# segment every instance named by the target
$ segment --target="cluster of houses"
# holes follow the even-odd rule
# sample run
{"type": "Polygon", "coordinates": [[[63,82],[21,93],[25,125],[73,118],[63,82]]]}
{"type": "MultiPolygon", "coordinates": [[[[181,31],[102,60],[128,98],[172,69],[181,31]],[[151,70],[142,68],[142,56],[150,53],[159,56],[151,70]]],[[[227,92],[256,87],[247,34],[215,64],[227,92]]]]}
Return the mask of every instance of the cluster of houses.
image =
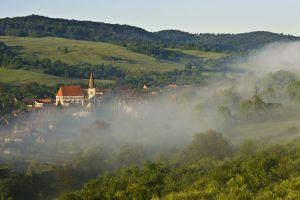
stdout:
{"type": "Polygon", "coordinates": [[[37,109],[50,107],[53,106],[60,106],[67,107],[73,105],[77,105],[83,107],[90,108],[94,105],[100,104],[102,99],[103,91],[98,90],[95,85],[93,75],[93,73],[90,74],[89,84],[87,89],[83,89],[79,86],[61,86],[58,91],[55,99],[48,99],[50,98],[42,99],[27,99],[23,101],[27,106],[29,108],[33,108],[37,109]]]}
{"type": "MultiPolygon", "coordinates": [[[[28,99],[23,101],[27,106],[30,115],[36,116],[26,119],[19,119],[29,114],[20,113],[23,111],[16,111],[13,113],[14,121],[10,122],[4,120],[8,125],[10,131],[3,131],[0,124],[0,154],[11,154],[10,150],[6,148],[7,144],[18,143],[24,143],[27,139],[41,145],[47,143],[47,134],[51,132],[57,122],[49,120],[45,121],[45,117],[38,115],[46,112],[51,113],[59,106],[63,107],[78,108],[82,108],[72,114],[72,116],[79,117],[86,117],[89,109],[101,105],[103,102],[104,97],[104,92],[96,87],[94,80],[93,73],[90,73],[88,88],[83,89],[79,86],[61,86],[58,91],[55,99],[28,99]],[[42,109],[44,112],[40,112],[42,109]]],[[[137,103],[150,97],[154,97],[158,96],[162,89],[150,90],[146,84],[142,87],[143,93],[139,95],[134,95],[133,91],[129,88],[121,87],[113,91],[110,91],[110,94],[116,94],[118,98],[115,105],[115,111],[119,113],[122,112],[128,113],[131,117],[138,117],[138,113],[133,106],[137,103]]],[[[167,91],[177,89],[177,85],[173,84],[166,87],[167,91]]],[[[109,96],[109,92],[105,92],[106,95],[109,96]]],[[[72,110],[71,108],[66,110],[72,110]]]]}
{"type": "MultiPolygon", "coordinates": [[[[88,88],[83,89],[79,86],[61,86],[58,91],[55,99],[26,99],[22,102],[25,103],[29,112],[25,112],[21,110],[15,111],[12,114],[12,118],[10,121],[3,116],[1,120],[5,126],[0,126],[0,153],[7,154],[11,154],[12,150],[8,149],[7,146],[11,146],[13,144],[23,144],[28,141],[37,143],[38,144],[44,144],[48,141],[45,136],[52,131],[56,123],[45,115],[55,112],[57,106],[68,107],[78,107],[87,109],[102,103],[103,92],[97,89],[94,82],[93,74],[91,72],[88,88]]],[[[86,112],[82,111],[78,111],[72,116],[86,116],[86,112]]]]}
{"type": "Polygon", "coordinates": [[[15,154],[17,148],[23,147],[26,148],[26,145],[34,143],[42,145],[46,143],[46,138],[49,133],[54,130],[54,123],[55,125],[54,119],[49,118],[45,119],[47,113],[43,112],[35,112],[33,113],[25,113],[20,116],[16,117],[16,119],[8,124],[5,128],[6,129],[0,128],[0,153],[7,154],[15,154]]]}

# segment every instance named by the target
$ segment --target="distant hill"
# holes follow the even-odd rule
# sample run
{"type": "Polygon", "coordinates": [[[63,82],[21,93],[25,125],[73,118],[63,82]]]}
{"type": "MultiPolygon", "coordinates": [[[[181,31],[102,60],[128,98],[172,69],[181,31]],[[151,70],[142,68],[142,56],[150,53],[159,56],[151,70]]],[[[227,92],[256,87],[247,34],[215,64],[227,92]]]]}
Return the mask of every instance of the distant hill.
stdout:
{"type": "MultiPolygon", "coordinates": [[[[0,35],[4,36],[41,37],[49,36],[67,38],[71,39],[96,41],[112,43],[130,47],[133,44],[144,45],[156,45],[168,48],[193,49],[209,51],[246,51],[251,49],[260,47],[269,43],[283,40],[288,41],[299,40],[299,37],[268,32],[261,32],[263,31],[239,34],[193,34],[176,30],[166,30],[152,33],[137,27],[127,25],[111,24],[96,22],[71,20],[50,18],[36,15],[31,15],[24,17],[4,18],[0,19],[0,35]]],[[[143,48],[133,48],[136,49],[145,49],[143,48]]],[[[156,52],[154,51],[144,51],[147,52],[156,52]]]]}
{"type": "Polygon", "coordinates": [[[200,49],[214,51],[245,51],[261,47],[267,44],[279,41],[291,41],[300,40],[300,37],[289,35],[279,34],[270,32],[260,31],[238,34],[209,34],[211,33],[192,34],[176,30],[166,30],[155,33],[157,35],[169,44],[175,46],[178,44],[183,47],[188,48],[195,48],[200,47],[200,49]]]}

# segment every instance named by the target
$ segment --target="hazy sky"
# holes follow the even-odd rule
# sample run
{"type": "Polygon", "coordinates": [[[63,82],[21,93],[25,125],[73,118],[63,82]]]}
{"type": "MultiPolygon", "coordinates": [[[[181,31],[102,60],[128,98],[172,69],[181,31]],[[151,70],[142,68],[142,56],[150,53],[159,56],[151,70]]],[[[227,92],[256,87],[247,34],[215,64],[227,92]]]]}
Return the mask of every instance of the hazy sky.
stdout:
{"type": "Polygon", "coordinates": [[[195,33],[206,32],[225,33],[231,33],[246,32],[260,30],[279,32],[290,34],[300,35],[300,0],[0,0],[0,17],[7,17],[22,16],[32,14],[36,14],[54,17],[98,21],[112,23],[127,24],[141,27],[151,31],[156,31],[166,29],[178,29],[195,33]]]}

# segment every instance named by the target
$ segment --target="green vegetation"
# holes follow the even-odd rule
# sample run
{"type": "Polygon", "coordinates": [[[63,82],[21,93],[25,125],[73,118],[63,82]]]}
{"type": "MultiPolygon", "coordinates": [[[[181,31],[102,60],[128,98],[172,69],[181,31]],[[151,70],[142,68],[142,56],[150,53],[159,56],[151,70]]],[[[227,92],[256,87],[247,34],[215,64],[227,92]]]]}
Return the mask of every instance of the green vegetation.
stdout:
{"type": "MultiPolygon", "coordinates": [[[[53,76],[44,74],[39,72],[24,70],[11,69],[3,68],[0,67],[0,81],[3,83],[7,83],[15,85],[19,85],[20,84],[37,82],[41,84],[51,85],[64,84],[70,85],[71,84],[87,84],[89,80],[85,79],[68,79],[61,77],[53,76]]],[[[102,86],[108,84],[113,84],[113,81],[105,80],[97,80],[95,81],[97,85],[102,86]]]]}
{"type": "MultiPolygon", "coordinates": [[[[61,77],[53,76],[45,74],[39,72],[24,70],[11,69],[3,68],[0,67],[0,79],[2,83],[6,83],[14,85],[20,85],[20,84],[36,82],[41,84],[50,85],[64,84],[68,85],[75,84],[86,84],[88,83],[88,79],[69,79],[61,77]]],[[[106,85],[112,84],[115,82],[108,80],[95,80],[96,85],[101,86],[103,86],[102,87],[106,85]]]]}
{"type": "Polygon", "coordinates": [[[235,126],[230,129],[226,130],[226,134],[231,138],[233,143],[239,143],[245,139],[261,141],[266,142],[279,142],[291,140],[291,141],[300,136],[298,131],[297,132],[293,134],[289,134],[288,130],[292,128],[296,128],[297,129],[295,130],[300,130],[300,126],[299,125],[300,121],[297,119],[288,119],[290,120],[286,120],[267,122],[242,124],[237,126],[235,126]]]}
{"type": "Polygon", "coordinates": [[[66,195],[61,199],[153,199],[170,200],[189,199],[193,200],[204,199],[227,199],[234,199],[238,200],[253,199],[263,199],[267,200],[280,199],[297,199],[300,197],[299,188],[299,179],[300,175],[297,167],[299,158],[299,142],[281,145],[273,145],[259,146],[255,143],[250,141],[246,141],[236,148],[233,154],[231,150],[228,152],[230,145],[220,134],[216,142],[215,132],[210,132],[195,138],[191,145],[198,148],[187,148],[184,152],[184,156],[174,161],[166,159],[152,162],[147,162],[142,168],[132,167],[122,169],[116,173],[104,174],[95,179],[91,180],[80,190],[71,194],[66,195]],[[185,157],[193,152],[199,153],[195,155],[209,155],[214,157],[185,157]],[[220,143],[225,145],[218,146],[220,143]]]}
{"type": "Polygon", "coordinates": [[[229,55],[228,53],[212,52],[208,51],[194,50],[189,50],[173,49],[169,49],[172,50],[177,51],[185,54],[197,57],[201,59],[206,59],[204,60],[211,59],[219,59],[225,57],[229,55]]]}
{"type": "Polygon", "coordinates": [[[11,114],[13,111],[20,110],[26,111],[26,106],[22,101],[22,100],[30,98],[30,99],[35,98],[53,98],[54,96],[55,90],[57,90],[58,86],[52,86],[40,85],[36,83],[29,83],[17,85],[13,85],[2,83],[0,81],[0,113],[1,119],[4,115],[6,118],[6,120],[11,118],[12,116],[11,114]]]}
{"type": "Polygon", "coordinates": [[[28,57],[36,57],[40,59],[49,59],[52,61],[62,61],[68,64],[75,64],[86,63],[86,65],[91,64],[103,64],[107,65],[110,64],[121,68],[125,70],[134,71],[140,70],[143,71],[158,71],[156,72],[170,71],[182,68],[179,64],[168,62],[161,62],[152,57],[130,51],[124,47],[107,43],[85,41],[73,40],[51,37],[40,38],[20,37],[8,37],[0,36],[0,42],[4,42],[8,46],[19,48],[23,56],[28,57]],[[68,52],[63,52],[65,48],[68,52]]]}
{"type": "MultiPolygon", "coordinates": [[[[60,61],[52,61],[47,58],[41,59],[36,56],[28,55],[20,53],[20,50],[13,47],[6,46],[4,43],[1,43],[0,54],[0,63],[7,68],[12,69],[24,69],[56,76],[67,78],[75,78],[79,79],[88,78],[91,72],[93,72],[96,79],[104,80],[115,80],[118,85],[123,84],[129,85],[130,87],[139,88],[144,84],[155,86],[164,85],[171,83],[183,82],[187,84],[201,80],[201,73],[206,70],[200,67],[196,68],[191,68],[191,64],[187,65],[185,69],[180,70],[176,69],[168,72],[157,72],[149,71],[151,72],[139,71],[129,72],[124,69],[112,65],[80,63],[78,64],[70,64],[60,61]]],[[[65,51],[70,52],[70,48],[64,47],[66,48],[59,48],[58,51],[65,51]]]]}
{"type": "Polygon", "coordinates": [[[281,40],[299,40],[299,38],[294,36],[264,32],[256,32],[241,34],[192,34],[176,30],[167,30],[154,33],[148,32],[140,28],[126,25],[110,24],[94,22],[59,19],[55,19],[36,15],[30,15],[32,16],[9,18],[4,18],[0,20],[0,35],[10,36],[35,37],[43,37],[47,36],[68,38],[71,39],[97,41],[118,44],[125,46],[134,46],[138,45],[145,46],[152,44],[162,47],[186,49],[192,49],[210,51],[245,51],[262,46],[269,43],[281,40]]]}
{"type": "Polygon", "coordinates": [[[23,143],[5,143],[1,146],[0,165],[0,199],[43,199],[82,200],[88,199],[137,200],[211,200],[247,200],[300,199],[300,157],[299,124],[300,81],[292,72],[279,71],[257,80],[254,95],[244,89],[250,85],[239,85],[239,76],[228,78],[224,66],[233,56],[275,41],[286,40],[299,40],[297,37],[265,32],[256,32],[244,34],[192,34],[174,30],[151,33],[136,27],[70,20],[54,19],[34,15],[26,17],[0,19],[0,52],[0,115],[0,121],[9,130],[13,129],[14,111],[22,117],[42,118],[46,131],[35,128],[25,137],[23,143]],[[27,112],[25,100],[36,98],[53,98],[60,84],[86,85],[88,76],[93,71],[98,87],[130,86],[134,95],[127,106],[121,99],[109,99],[109,103],[90,111],[90,116],[79,118],[73,109],[57,108],[53,107],[50,112],[27,112]],[[157,96],[137,103],[138,118],[127,114],[131,111],[136,112],[134,100],[146,98],[145,91],[139,93],[145,83],[149,88],[148,92],[157,91],[157,96]],[[174,89],[163,87],[169,84],[190,84],[174,89]],[[45,144],[39,144],[36,140],[36,136],[45,136],[45,144]],[[123,115],[119,108],[123,105],[128,107],[123,115]],[[13,150],[7,156],[3,150],[13,150]],[[208,130],[212,127],[218,131],[208,130]]]}
{"type": "Polygon", "coordinates": [[[280,144],[264,144],[246,140],[237,146],[232,146],[229,140],[225,138],[221,134],[214,131],[210,131],[202,133],[198,133],[190,143],[180,151],[158,157],[152,161],[146,161],[147,157],[140,148],[133,145],[116,146],[110,151],[105,151],[101,148],[97,147],[81,153],[71,165],[61,166],[52,166],[51,164],[27,163],[22,164],[24,172],[16,171],[6,165],[1,165],[1,172],[0,191],[3,199],[51,199],[59,197],[64,200],[83,199],[108,199],[167,200],[188,199],[192,200],[205,199],[216,199],[221,200],[234,199],[238,200],[253,199],[271,200],[276,199],[299,199],[299,180],[300,176],[298,168],[300,156],[300,144],[298,140],[292,142],[280,144]],[[88,182],[81,187],[81,184],[91,178],[88,182]],[[74,192],[70,191],[79,188],[74,192]]]}

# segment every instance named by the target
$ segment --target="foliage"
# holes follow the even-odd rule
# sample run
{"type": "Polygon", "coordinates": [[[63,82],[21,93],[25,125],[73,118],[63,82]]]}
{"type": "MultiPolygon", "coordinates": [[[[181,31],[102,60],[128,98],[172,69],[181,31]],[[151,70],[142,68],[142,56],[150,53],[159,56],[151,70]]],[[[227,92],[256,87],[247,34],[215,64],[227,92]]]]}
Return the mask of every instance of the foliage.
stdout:
{"type": "Polygon", "coordinates": [[[35,83],[24,84],[20,86],[14,86],[6,84],[0,83],[0,116],[3,116],[10,113],[15,110],[21,109],[22,110],[26,110],[26,107],[24,103],[22,103],[22,100],[36,98],[53,98],[55,92],[57,88],[57,86],[52,87],[35,83]]]}
{"type": "Polygon", "coordinates": [[[263,101],[259,95],[254,95],[252,98],[241,103],[240,108],[240,109],[242,113],[251,114],[256,114],[263,111],[267,108],[267,104],[263,101]]]}
{"type": "MultiPolygon", "coordinates": [[[[99,23],[95,22],[58,19],[55,19],[34,15],[30,15],[32,16],[9,18],[4,18],[0,20],[0,35],[39,37],[51,36],[82,40],[99,41],[131,46],[131,44],[145,46],[151,43],[163,47],[189,49],[195,49],[209,51],[243,51],[259,47],[269,43],[281,40],[297,40],[298,38],[293,36],[266,32],[254,32],[243,34],[192,34],[175,30],[168,30],[152,33],[136,27],[125,25],[99,23]]],[[[145,52],[142,48],[136,48],[137,52],[141,50],[145,52]]],[[[157,55],[161,54],[159,51],[157,55]]]]}
{"type": "Polygon", "coordinates": [[[150,199],[154,200],[201,199],[235,199],[239,200],[250,199],[299,199],[299,173],[300,145],[299,141],[285,144],[259,146],[253,141],[246,141],[234,149],[218,132],[211,131],[197,136],[183,152],[173,152],[181,156],[170,155],[164,159],[146,162],[140,166],[130,166],[137,155],[133,154],[137,147],[127,145],[116,148],[114,152],[123,152],[119,155],[125,155],[132,150],[129,154],[129,162],[119,159],[110,162],[109,160],[115,157],[115,153],[104,152],[100,146],[79,156],[77,164],[61,166],[52,166],[48,164],[28,165],[27,173],[14,171],[3,164],[0,171],[0,189],[3,199],[52,199],[58,196],[62,199],[123,199],[150,199]],[[97,173],[85,176],[94,169],[98,169],[97,173]],[[113,163],[118,168],[108,166],[113,163]],[[81,184],[89,179],[89,181],[81,187],[81,184]],[[203,150],[204,145],[208,150],[203,150]]]}
{"type": "Polygon", "coordinates": [[[292,99],[293,99],[298,102],[300,101],[300,81],[297,80],[298,81],[294,80],[296,81],[293,81],[289,84],[287,89],[288,93],[292,99]]]}
{"type": "Polygon", "coordinates": [[[219,133],[211,130],[205,133],[203,133],[195,134],[193,140],[189,146],[188,145],[187,156],[191,156],[194,159],[212,158],[215,159],[224,159],[224,158],[229,156],[232,154],[233,150],[228,140],[224,139],[222,135],[219,133]]]}
{"type": "Polygon", "coordinates": [[[288,89],[289,85],[293,84],[294,81],[296,81],[296,77],[294,73],[287,71],[281,70],[274,73],[269,74],[264,80],[265,87],[267,88],[266,91],[266,95],[271,99],[275,97],[287,96],[286,95],[288,91],[289,93],[288,89]]]}
{"type": "Polygon", "coordinates": [[[0,66],[3,65],[7,65],[10,61],[12,58],[13,57],[15,56],[15,53],[6,45],[2,42],[0,42],[0,66]]]}
{"type": "MultiPolygon", "coordinates": [[[[38,38],[26,37],[0,36],[0,40],[10,47],[12,49],[19,52],[24,57],[43,60],[44,59],[49,59],[53,62],[59,60],[70,65],[75,65],[85,63],[85,66],[102,64],[106,66],[111,65],[122,69],[123,70],[133,72],[140,70],[146,72],[152,71],[159,72],[171,71],[175,69],[181,69],[183,64],[167,60],[167,58],[162,61],[157,58],[155,54],[147,55],[143,52],[139,53],[130,50],[131,46],[125,47],[109,43],[98,42],[66,39],[65,38],[49,37],[38,38]],[[69,52],[64,53],[66,47],[69,52]]],[[[149,44],[149,46],[142,47],[147,49],[153,46],[157,46],[149,44]]],[[[219,53],[212,53],[213,57],[217,57],[219,53]]],[[[186,57],[187,57],[185,53],[176,53],[186,57]]],[[[210,58],[212,54],[207,54],[210,58]]],[[[206,58],[206,53],[205,55],[204,60],[206,58]]],[[[166,56],[168,56],[168,51],[166,56]]],[[[167,51],[163,49],[161,50],[167,51]]]]}
{"type": "MultiPolygon", "coordinates": [[[[299,170],[297,167],[299,160],[299,142],[295,142],[287,145],[277,145],[265,147],[258,149],[250,154],[242,154],[223,161],[213,161],[210,159],[199,159],[190,157],[188,162],[185,160],[178,160],[176,165],[169,165],[165,162],[159,161],[151,163],[146,163],[141,169],[134,167],[130,168],[126,168],[115,174],[107,174],[99,177],[88,182],[81,190],[66,195],[61,199],[151,199],[155,200],[200,199],[235,199],[239,200],[250,199],[299,199],[299,170]]],[[[248,149],[250,143],[248,141],[239,148],[248,149]]]]}
{"type": "Polygon", "coordinates": [[[225,105],[231,108],[236,106],[240,104],[241,98],[238,93],[235,89],[236,88],[233,87],[229,88],[225,90],[223,95],[224,101],[224,105],[225,105]]]}

